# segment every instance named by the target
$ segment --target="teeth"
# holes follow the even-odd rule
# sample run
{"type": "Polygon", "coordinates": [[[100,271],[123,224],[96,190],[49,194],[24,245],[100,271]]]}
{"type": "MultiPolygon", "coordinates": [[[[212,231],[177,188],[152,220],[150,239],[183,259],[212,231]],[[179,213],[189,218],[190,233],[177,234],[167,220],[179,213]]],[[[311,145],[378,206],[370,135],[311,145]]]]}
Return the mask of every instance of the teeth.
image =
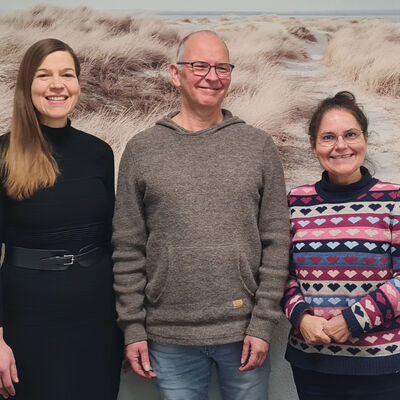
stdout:
{"type": "Polygon", "coordinates": [[[350,154],[351,155],[336,156],[335,156],[332,158],[339,159],[349,158],[353,155],[350,154]]]}
{"type": "Polygon", "coordinates": [[[65,100],[67,98],[64,96],[50,96],[46,98],[53,101],[55,101],[65,100]]]}

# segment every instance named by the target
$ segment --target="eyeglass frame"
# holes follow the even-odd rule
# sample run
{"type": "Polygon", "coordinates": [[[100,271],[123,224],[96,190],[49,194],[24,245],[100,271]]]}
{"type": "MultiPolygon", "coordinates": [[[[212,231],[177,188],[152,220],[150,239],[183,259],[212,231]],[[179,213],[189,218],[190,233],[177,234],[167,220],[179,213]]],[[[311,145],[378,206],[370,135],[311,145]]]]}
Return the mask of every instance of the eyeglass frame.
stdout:
{"type": "Polygon", "coordinates": [[[223,76],[221,78],[225,78],[230,77],[231,73],[235,66],[233,64],[227,63],[218,63],[214,65],[212,65],[206,62],[202,61],[186,62],[180,61],[175,63],[178,65],[190,65],[192,71],[195,76],[199,76],[204,77],[208,75],[211,70],[211,68],[214,68],[216,74],[220,79],[221,77],[219,74],[218,75],[217,67],[220,65],[229,65],[231,69],[229,73],[229,75],[223,76]],[[203,75],[195,72],[194,69],[194,64],[197,64],[195,63],[200,63],[207,64],[208,66],[208,72],[203,75]]]}
{"type": "Polygon", "coordinates": [[[343,141],[347,143],[345,144],[357,143],[361,136],[364,136],[364,132],[361,130],[355,128],[351,128],[344,133],[340,135],[335,134],[337,133],[331,132],[323,132],[322,135],[329,134],[336,137],[336,140],[330,144],[323,141],[321,137],[317,134],[316,142],[318,142],[321,146],[326,147],[333,147],[337,144],[339,137],[342,137],[343,141]],[[352,140],[348,141],[349,137],[346,140],[345,135],[351,132],[357,132],[357,136],[350,139],[352,140]]]}

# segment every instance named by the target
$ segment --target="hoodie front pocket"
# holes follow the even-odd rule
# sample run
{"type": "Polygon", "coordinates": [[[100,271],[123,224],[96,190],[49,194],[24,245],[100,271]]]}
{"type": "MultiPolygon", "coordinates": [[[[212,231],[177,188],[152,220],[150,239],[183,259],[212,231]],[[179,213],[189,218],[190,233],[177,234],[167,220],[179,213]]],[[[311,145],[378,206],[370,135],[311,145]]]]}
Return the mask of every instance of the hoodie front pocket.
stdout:
{"type": "Polygon", "coordinates": [[[170,246],[168,249],[168,268],[165,285],[161,291],[158,301],[163,304],[176,305],[198,304],[206,306],[211,304],[218,305],[224,304],[245,297],[249,297],[249,290],[245,287],[241,273],[240,259],[238,247],[234,245],[223,245],[219,246],[195,247],[180,247],[170,246]]]}

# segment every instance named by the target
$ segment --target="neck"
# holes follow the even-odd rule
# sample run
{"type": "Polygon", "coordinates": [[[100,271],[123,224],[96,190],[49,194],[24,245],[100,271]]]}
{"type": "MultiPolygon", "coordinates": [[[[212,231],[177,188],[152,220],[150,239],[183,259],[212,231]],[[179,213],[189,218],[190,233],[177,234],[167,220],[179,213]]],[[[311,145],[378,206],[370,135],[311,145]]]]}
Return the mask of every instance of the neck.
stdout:
{"type": "Polygon", "coordinates": [[[221,108],[211,110],[207,109],[199,110],[187,110],[183,107],[181,107],[180,112],[175,116],[172,119],[176,124],[189,131],[195,132],[203,130],[209,128],[218,124],[223,121],[223,116],[221,108]]]}
{"type": "Polygon", "coordinates": [[[62,128],[66,126],[67,124],[67,118],[60,119],[56,119],[40,118],[40,123],[51,128],[62,128]]]}

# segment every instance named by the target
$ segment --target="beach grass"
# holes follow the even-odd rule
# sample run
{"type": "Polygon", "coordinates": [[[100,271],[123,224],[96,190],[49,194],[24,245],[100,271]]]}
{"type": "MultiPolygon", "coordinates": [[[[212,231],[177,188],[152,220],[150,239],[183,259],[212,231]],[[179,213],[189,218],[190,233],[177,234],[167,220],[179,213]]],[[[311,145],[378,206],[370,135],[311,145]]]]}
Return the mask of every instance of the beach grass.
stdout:
{"type": "Polygon", "coordinates": [[[279,145],[287,124],[309,113],[310,103],[302,89],[288,80],[280,73],[279,65],[287,60],[306,60],[307,54],[302,44],[303,40],[273,18],[245,19],[226,17],[215,19],[202,18],[192,21],[170,21],[152,16],[117,15],[100,12],[84,7],[72,9],[41,5],[30,9],[0,16],[0,128],[3,133],[9,128],[13,91],[19,62],[27,48],[38,40],[50,37],[61,39],[70,45],[78,55],[82,68],[81,78],[82,94],[80,102],[72,117],[75,126],[101,137],[113,146],[118,160],[125,143],[136,133],[150,126],[159,118],[178,107],[178,93],[171,83],[168,70],[170,63],[175,61],[175,54],[178,43],[187,34],[198,29],[213,29],[226,41],[230,51],[231,60],[236,66],[232,78],[231,88],[224,105],[248,122],[268,131],[273,135],[279,145]]]}
{"type": "Polygon", "coordinates": [[[324,63],[331,68],[332,73],[339,75],[369,91],[383,96],[400,97],[400,24],[376,20],[374,21],[365,20],[339,29],[330,37],[324,56],[324,63]]]}

